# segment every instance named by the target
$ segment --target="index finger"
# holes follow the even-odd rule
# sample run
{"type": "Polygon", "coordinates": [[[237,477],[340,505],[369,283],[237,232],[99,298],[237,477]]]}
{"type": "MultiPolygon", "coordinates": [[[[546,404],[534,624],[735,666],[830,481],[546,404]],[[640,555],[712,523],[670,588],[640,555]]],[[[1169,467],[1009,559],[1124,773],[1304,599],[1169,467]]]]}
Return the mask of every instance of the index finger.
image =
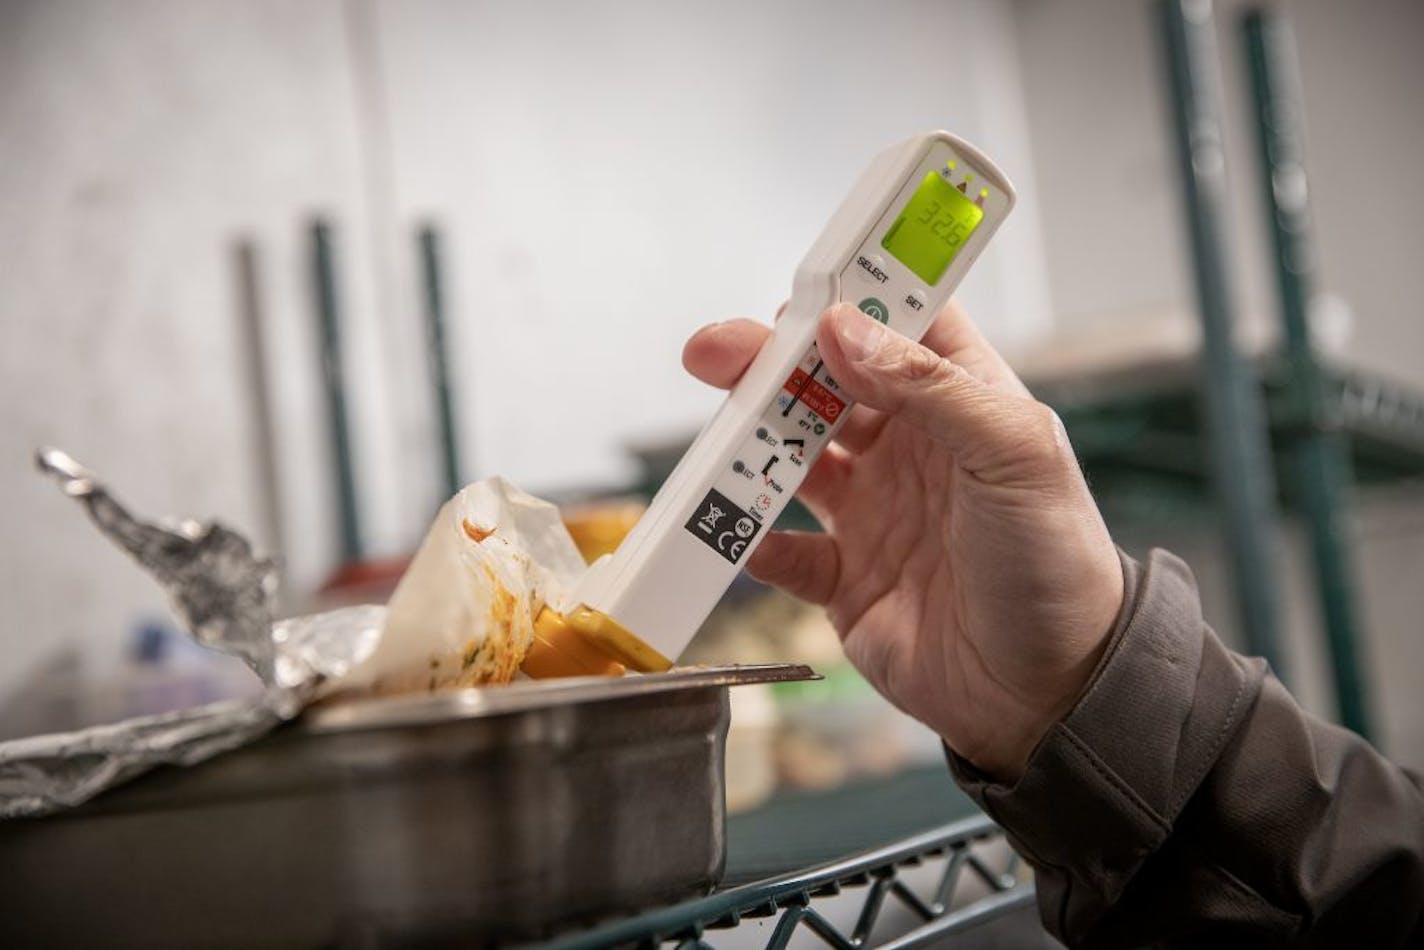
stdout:
{"type": "Polygon", "coordinates": [[[932,322],[920,342],[928,349],[962,367],[972,376],[995,389],[1025,396],[1030,392],[1013,370],[982,333],[956,301],[950,300],[932,322]]]}
{"type": "Polygon", "coordinates": [[[721,389],[730,389],[743,374],[771,334],[770,328],[749,319],[738,319],[702,327],[685,344],[682,355],[683,366],[696,378],[721,389]]]}

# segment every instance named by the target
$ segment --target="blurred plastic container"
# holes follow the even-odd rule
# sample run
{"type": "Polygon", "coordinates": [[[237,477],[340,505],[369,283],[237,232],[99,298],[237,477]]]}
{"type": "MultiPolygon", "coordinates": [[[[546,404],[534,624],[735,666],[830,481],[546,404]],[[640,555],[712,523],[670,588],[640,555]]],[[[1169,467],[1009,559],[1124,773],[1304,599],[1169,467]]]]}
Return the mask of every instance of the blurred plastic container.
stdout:
{"type": "Polygon", "coordinates": [[[122,652],[90,651],[82,655],[76,647],[59,652],[0,703],[0,740],[65,731],[255,694],[261,689],[260,680],[238,659],[205,649],[165,621],[145,619],[134,625],[122,652]]]}
{"type": "Polygon", "coordinates": [[[787,786],[797,788],[829,788],[854,777],[891,774],[905,768],[912,760],[905,734],[905,717],[877,693],[846,660],[820,667],[825,677],[822,681],[780,685],[772,690],[783,727],[776,748],[777,764],[781,779],[787,786]],[[807,687],[785,689],[780,686],[807,687]]]}
{"type": "Polygon", "coordinates": [[[166,712],[257,693],[261,688],[260,681],[240,660],[203,648],[182,632],[159,620],[145,620],[137,624],[132,631],[125,661],[107,675],[88,684],[85,690],[84,717],[89,723],[113,722],[128,718],[166,712]]]}
{"type": "Polygon", "coordinates": [[[646,505],[638,499],[613,499],[608,501],[590,502],[561,508],[562,518],[581,554],[590,563],[602,555],[612,553],[646,510],[646,505]]]}
{"type": "Polygon", "coordinates": [[[726,807],[729,813],[738,813],[752,809],[766,801],[776,790],[778,782],[775,754],[779,718],[771,687],[764,685],[751,685],[730,692],[731,720],[726,747],[725,775],[726,783],[726,807]]]}

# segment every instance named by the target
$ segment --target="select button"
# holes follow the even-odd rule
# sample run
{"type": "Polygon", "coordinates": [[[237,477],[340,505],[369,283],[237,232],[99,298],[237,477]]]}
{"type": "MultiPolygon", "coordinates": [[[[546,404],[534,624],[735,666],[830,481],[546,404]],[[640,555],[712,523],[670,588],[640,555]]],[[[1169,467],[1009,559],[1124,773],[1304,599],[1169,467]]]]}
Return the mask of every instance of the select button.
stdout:
{"type": "Polygon", "coordinates": [[[885,284],[889,279],[884,258],[878,255],[857,255],[856,264],[863,278],[881,285],[885,284]]]}

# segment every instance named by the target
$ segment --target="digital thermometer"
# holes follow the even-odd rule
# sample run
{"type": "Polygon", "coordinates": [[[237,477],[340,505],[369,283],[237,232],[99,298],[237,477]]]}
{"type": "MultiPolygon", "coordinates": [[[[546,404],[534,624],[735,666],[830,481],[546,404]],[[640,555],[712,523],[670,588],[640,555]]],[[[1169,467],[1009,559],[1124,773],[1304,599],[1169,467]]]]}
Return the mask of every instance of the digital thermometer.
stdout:
{"type": "Polygon", "coordinates": [[[977,149],[947,132],[931,132],[890,147],[875,157],[798,267],[790,301],[758,356],[677,465],[644,514],[615,552],[595,562],[579,585],[573,601],[589,609],[570,612],[569,622],[599,641],[625,640],[628,632],[663,656],[650,663],[633,655],[633,669],[658,668],[681,653],[794,494],[812,464],[842,424],[852,405],[823,367],[815,340],[819,316],[830,305],[846,300],[908,338],[919,340],[1011,209],[1015,192],[1006,177],[977,149]]]}

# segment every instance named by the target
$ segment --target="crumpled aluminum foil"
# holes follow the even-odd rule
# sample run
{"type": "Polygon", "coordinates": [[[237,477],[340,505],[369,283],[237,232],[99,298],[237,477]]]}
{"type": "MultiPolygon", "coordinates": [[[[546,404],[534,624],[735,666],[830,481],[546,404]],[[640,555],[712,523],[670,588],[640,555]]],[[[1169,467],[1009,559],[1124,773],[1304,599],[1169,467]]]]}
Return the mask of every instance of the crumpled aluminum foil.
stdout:
{"type": "Polygon", "coordinates": [[[254,740],[301,711],[325,679],[339,677],[366,658],[378,643],[385,616],[384,606],[360,606],[272,623],[271,614],[277,579],[272,560],[256,557],[246,537],[217,522],[178,521],[170,524],[143,521],[130,514],[93,475],[61,450],[47,448],[37,453],[37,466],[56,480],[64,492],[84,505],[98,529],[131,555],[168,592],[177,615],[197,641],[209,647],[242,658],[267,687],[253,699],[219,703],[65,733],[0,742],[0,819],[39,815],[72,807],[159,764],[191,765],[254,740]]]}

